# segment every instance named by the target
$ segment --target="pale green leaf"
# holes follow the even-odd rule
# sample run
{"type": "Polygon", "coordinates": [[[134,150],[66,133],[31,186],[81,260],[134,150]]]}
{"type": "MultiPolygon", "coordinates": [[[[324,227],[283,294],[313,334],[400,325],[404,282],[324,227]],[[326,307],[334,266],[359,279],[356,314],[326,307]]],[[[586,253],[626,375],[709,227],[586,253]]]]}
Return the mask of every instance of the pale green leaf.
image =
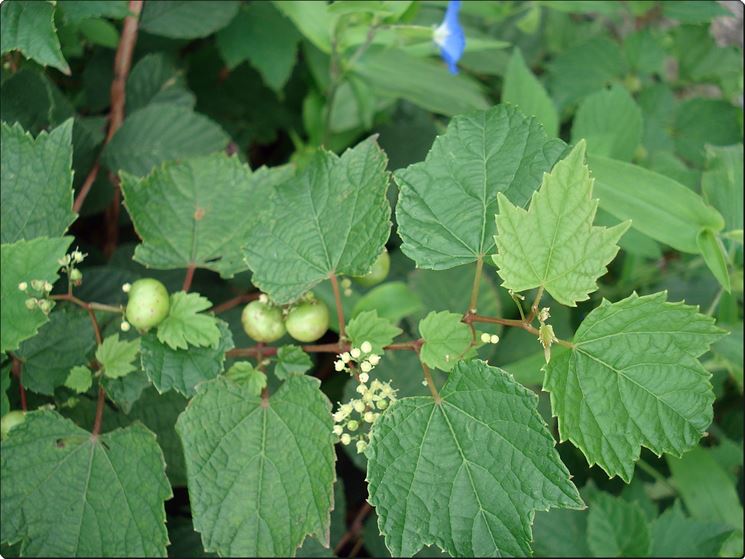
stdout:
{"type": "Polygon", "coordinates": [[[735,106],[726,100],[695,97],[681,104],[677,110],[674,123],[673,134],[677,153],[683,158],[697,166],[703,166],[705,159],[705,145],[725,146],[742,142],[743,138],[741,123],[743,116],[743,108],[735,106]]]}
{"type": "Polygon", "coordinates": [[[625,88],[615,84],[611,89],[604,89],[589,96],[581,103],[573,121],[571,135],[573,144],[584,138],[587,142],[587,152],[624,161],[631,161],[637,148],[641,144],[643,127],[642,111],[625,88]]]}
{"type": "Polygon", "coordinates": [[[234,17],[238,11],[240,3],[233,0],[159,0],[155,2],[145,3],[143,9],[139,24],[141,29],[150,33],[171,38],[180,38],[191,39],[205,37],[226,26],[234,17]]]}
{"type": "Polygon", "coordinates": [[[120,556],[158,557],[166,555],[167,535],[163,502],[172,495],[166,474],[163,455],[152,432],[138,424],[95,437],[53,411],[37,411],[27,414],[25,422],[14,429],[12,435],[2,442],[0,500],[2,508],[1,540],[10,543],[21,541],[21,556],[93,556],[97,557],[120,556]]]}
{"type": "Polygon", "coordinates": [[[300,347],[293,345],[287,345],[279,348],[276,356],[277,362],[274,368],[274,373],[277,378],[284,381],[289,375],[301,375],[310,370],[313,364],[308,354],[303,351],[300,347]]]}
{"type": "Polygon", "coordinates": [[[84,393],[88,391],[92,385],[92,372],[87,366],[74,366],[69,372],[69,374],[64,383],[66,387],[71,389],[78,393],[84,393]]]}
{"type": "Polygon", "coordinates": [[[576,307],[576,302],[588,299],[590,294],[597,289],[596,280],[607,271],[606,266],[615,256],[619,248],[616,243],[630,224],[623,223],[611,228],[592,226],[598,202],[592,199],[593,180],[585,163],[585,143],[582,141],[544,177],[540,190],[532,196],[529,211],[516,206],[504,194],[498,193],[499,211],[496,217],[497,234],[495,238],[497,253],[493,258],[498,267],[503,287],[519,292],[541,286],[560,303],[576,307]]]}
{"type": "Polygon", "coordinates": [[[137,365],[135,361],[140,349],[140,339],[128,341],[119,340],[119,334],[114,334],[105,338],[96,351],[96,359],[101,365],[105,376],[115,379],[125,376],[137,369],[137,365]]]}
{"type": "Polygon", "coordinates": [[[54,6],[51,2],[23,0],[6,0],[0,9],[0,55],[18,49],[25,57],[30,58],[44,66],[51,66],[66,74],[70,75],[70,69],[62,54],[54,23],[54,6]]]}
{"type": "Polygon", "coordinates": [[[250,216],[253,225],[246,246],[246,261],[253,272],[252,283],[278,303],[284,304],[295,300],[331,274],[360,275],[367,273],[382,250],[390,232],[390,207],[386,194],[387,187],[386,158],[373,137],[344,152],[340,157],[325,151],[318,151],[297,175],[265,193],[261,206],[253,205],[250,216]]]}
{"type": "Polygon", "coordinates": [[[724,542],[732,532],[732,528],[720,523],[698,520],[687,517],[683,512],[680,503],[677,501],[653,522],[650,527],[652,544],[650,555],[656,557],[713,557],[718,556],[724,542]]]}
{"type": "Polygon", "coordinates": [[[418,295],[405,283],[398,281],[388,281],[376,286],[357,299],[353,307],[352,317],[355,317],[363,312],[376,311],[380,317],[398,323],[402,318],[421,311],[422,305],[418,295]]]}
{"type": "Polygon", "coordinates": [[[721,326],[730,331],[730,333],[720,340],[713,344],[711,348],[712,352],[727,368],[740,389],[741,393],[743,390],[743,366],[744,362],[743,353],[743,323],[741,320],[738,324],[732,325],[724,325],[720,323],[721,326]]]}
{"type": "Polygon", "coordinates": [[[317,537],[325,547],[329,545],[329,512],[333,505],[334,461],[331,404],[319,389],[319,380],[303,375],[293,375],[266,401],[252,395],[248,388],[221,377],[202,384],[185,412],[178,418],[177,429],[184,446],[189,482],[189,493],[195,529],[201,533],[205,550],[228,556],[292,556],[308,534],[317,537]]]}
{"type": "Polygon", "coordinates": [[[320,50],[327,54],[331,52],[331,38],[338,16],[330,11],[327,1],[321,0],[305,0],[299,1],[291,0],[273,1],[274,6],[292,21],[301,33],[320,50]]]}
{"type": "Polygon", "coordinates": [[[515,382],[510,375],[481,361],[458,363],[440,393],[440,403],[428,396],[400,399],[375,422],[367,452],[368,464],[369,501],[376,509],[379,527],[393,556],[411,556],[424,546],[435,544],[454,556],[530,555],[531,523],[534,512],[552,507],[583,508],[582,501],[554,447],[554,441],[536,408],[536,395],[515,382]]]}
{"type": "Polygon", "coordinates": [[[246,269],[241,248],[246,242],[251,215],[256,212],[257,187],[277,182],[288,176],[287,167],[274,170],[263,169],[254,173],[236,157],[230,157],[224,154],[212,155],[164,164],[142,180],[126,174],[122,174],[122,189],[126,205],[137,231],[143,242],[135,251],[135,259],[146,266],[162,269],[184,268],[191,265],[216,271],[228,278],[246,269]]]}
{"type": "Polygon", "coordinates": [[[280,92],[290,77],[296,59],[298,43],[301,37],[294,25],[270,2],[256,2],[250,4],[240,11],[230,24],[217,34],[217,45],[221,56],[231,70],[247,59],[259,72],[265,84],[275,91],[280,92]]]}
{"type": "Polygon", "coordinates": [[[638,504],[629,502],[621,498],[604,493],[598,493],[590,502],[587,524],[587,544],[595,557],[642,557],[648,555],[650,543],[649,527],[643,511],[638,504]]]}
{"type": "Polygon", "coordinates": [[[558,136],[559,122],[559,117],[555,106],[542,84],[531,71],[525,62],[519,48],[515,48],[508,65],[504,78],[501,102],[515,105],[526,115],[535,117],[543,126],[548,136],[553,137],[558,136]]]}
{"type": "Polygon", "coordinates": [[[524,206],[538,187],[544,172],[549,171],[564,151],[565,145],[561,140],[547,138],[542,126],[534,119],[525,117],[516,108],[500,105],[488,110],[469,113],[452,119],[445,134],[436,139],[425,161],[396,172],[394,176],[400,190],[396,213],[399,236],[403,239],[402,251],[414,260],[419,268],[446,269],[475,261],[494,251],[494,215],[497,211],[497,193],[504,193],[515,205],[524,206]]]}
{"type": "Polygon", "coordinates": [[[222,371],[226,352],[234,347],[233,339],[227,324],[221,320],[216,320],[220,333],[220,340],[216,347],[197,347],[191,346],[181,349],[175,349],[162,342],[152,333],[145,334],[141,340],[141,356],[142,368],[160,394],[174,390],[188,397],[192,396],[198,383],[214,378],[222,371]]]}
{"type": "Polygon", "coordinates": [[[179,105],[190,109],[194,107],[196,101],[194,95],[188,90],[183,72],[178,68],[170,57],[164,53],[151,53],[142,57],[133,67],[127,80],[126,89],[126,106],[127,114],[131,114],[151,103],[179,105]]]}
{"type": "Polygon", "coordinates": [[[49,133],[41,132],[35,139],[23,130],[20,125],[9,126],[3,122],[1,134],[2,165],[1,170],[2,189],[0,196],[0,237],[3,243],[11,243],[21,239],[29,240],[39,237],[57,237],[63,235],[76,216],[72,209],[73,200],[72,181],[72,140],[73,120],[69,119],[49,133]]]}
{"type": "Polygon", "coordinates": [[[585,455],[590,465],[597,464],[612,477],[618,475],[627,482],[631,479],[642,445],[658,454],[669,453],[679,456],[697,443],[712,420],[713,393],[709,374],[697,360],[722,333],[711,318],[698,313],[695,307],[666,301],[666,292],[640,297],[635,294],[612,305],[606,300],[586,317],[575,333],[572,350],[552,359],[546,368],[544,390],[550,392],[553,414],[558,417],[561,440],[571,440],[585,455]]]}
{"type": "Polygon", "coordinates": [[[472,337],[471,330],[468,325],[462,322],[462,315],[446,311],[436,312],[432,310],[419,324],[419,332],[424,341],[420,351],[420,357],[423,362],[431,367],[437,368],[444,371],[450,371],[465,355],[471,347],[472,337]]]}
{"type": "Polygon", "coordinates": [[[103,151],[103,162],[112,171],[123,171],[141,177],[147,174],[156,166],[163,162],[176,159],[182,160],[186,158],[223,150],[229,142],[229,138],[219,126],[207,117],[193,111],[188,107],[172,103],[155,103],[147,106],[129,115],[103,151]]]}
{"type": "Polygon", "coordinates": [[[721,213],[725,221],[726,230],[743,230],[743,190],[743,144],[724,147],[706,146],[706,171],[702,174],[701,187],[704,199],[721,213]]]}
{"type": "Polygon", "coordinates": [[[176,350],[185,349],[190,345],[217,348],[220,342],[221,334],[216,318],[212,315],[200,313],[213,305],[208,299],[196,293],[188,293],[181,291],[171,294],[169,314],[157,327],[157,339],[176,350]]]}
{"type": "Polygon", "coordinates": [[[258,397],[267,385],[267,378],[265,373],[254,368],[252,364],[246,361],[241,361],[233,364],[224,375],[231,381],[244,387],[249,395],[254,397],[258,397]]]}
{"type": "Polygon", "coordinates": [[[95,338],[89,315],[84,310],[76,309],[56,309],[51,313],[49,322],[42,326],[37,335],[23,342],[15,354],[23,363],[23,382],[26,389],[46,395],[53,395],[55,388],[64,384],[72,367],[88,363],[96,344],[95,338]]]}
{"type": "Polygon", "coordinates": [[[36,279],[54,283],[58,276],[59,265],[57,261],[64,255],[72,239],[71,237],[49,239],[39,238],[29,241],[18,241],[12,244],[3,244],[0,248],[0,265],[2,269],[0,276],[0,339],[0,351],[15,350],[22,341],[33,336],[49,318],[38,308],[30,310],[24,305],[29,295],[19,290],[18,285],[22,282],[29,282],[36,279]]]}
{"type": "Polygon", "coordinates": [[[376,310],[363,312],[357,315],[349,322],[346,332],[350,344],[355,347],[360,347],[363,342],[368,341],[372,346],[372,353],[382,355],[384,352],[383,348],[393,342],[394,338],[401,334],[402,330],[396,326],[388,319],[379,317],[376,310]]]}
{"type": "Polygon", "coordinates": [[[727,256],[726,250],[722,241],[714,232],[709,229],[702,229],[697,236],[697,246],[707,266],[724,290],[729,293],[731,290],[731,285],[728,267],[727,256]]]}

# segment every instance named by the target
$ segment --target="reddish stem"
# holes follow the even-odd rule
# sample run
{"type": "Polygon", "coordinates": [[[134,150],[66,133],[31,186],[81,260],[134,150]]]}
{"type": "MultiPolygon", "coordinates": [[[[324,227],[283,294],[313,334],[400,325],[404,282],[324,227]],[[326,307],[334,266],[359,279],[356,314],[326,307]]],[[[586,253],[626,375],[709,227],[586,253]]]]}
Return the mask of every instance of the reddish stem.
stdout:
{"type": "Polygon", "coordinates": [[[369,503],[365,502],[356,515],[347,531],[342,536],[334,547],[334,553],[337,555],[344,546],[361,532],[364,526],[364,521],[367,515],[372,511],[372,507],[369,503]]]}
{"type": "Polygon", "coordinates": [[[83,203],[96,179],[100,168],[100,162],[97,160],[87,176],[80,190],[75,199],[73,206],[73,211],[79,214],[82,207],[83,203]]]}
{"type": "Polygon", "coordinates": [[[17,358],[13,356],[12,367],[12,373],[16,378],[19,384],[19,391],[21,403],[21,408],[23,411],[27,411],[27,407],[26,394],[25,389],[22,382],[22,362],[17,358]]]}
{"type": "Polygon", "coordinates": [[[243,294],[232,298],[220,304],[215,306],[210,309],[214,314],[219,314],[227,311],[235,307],[259,298],[260,294],[259,292],[253,292],[251,293],[243,294]]]}
{"type": "Polygon", "coordinates": [[[196,268],[194,264],[190,264],[187,269],[182,288],[183,292],[188,292],[191,286],[196,268]]]}
{"type": "Polygon", "coordinates": [[[99,383],[99,389],[98,396],[95,419],[94,424],[92,431],[92,436],[97,437],[101,430],[103,417],[103,413],[105,405],[105,392],[103,386],[99,383]]]}
{"type": "Polygon", "coordinates": [[[92,305],[68,293],[69,294],[53,295],[49,297],[54,300],[67,301],[76,305],[84,309],[88,312],[94,331],[98,346],[102,343],[101,331],[92,305]]]}

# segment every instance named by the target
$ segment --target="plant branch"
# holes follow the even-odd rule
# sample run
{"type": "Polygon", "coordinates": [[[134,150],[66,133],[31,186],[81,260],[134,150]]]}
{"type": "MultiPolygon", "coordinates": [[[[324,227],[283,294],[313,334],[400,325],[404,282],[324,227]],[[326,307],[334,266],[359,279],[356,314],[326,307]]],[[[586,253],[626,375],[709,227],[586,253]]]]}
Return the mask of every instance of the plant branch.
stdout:
{"type": "Polygon", "coordinates": [[[342,536],[336,544],[334,548],[334,553],[337,555],[344,546],[361,532],[364,526],[364,521],[368,514],[372,511],[372,506],[368,503],[366,501],[355,516],[348,529],[342,536]]]}
{"type": "MultiPolygon", "coordinates": [[[[469,313],[468,313],[463,317],[463,322],[470,324],[473,322],[480,322],[485,323],[500,324],[505,326],[521,328],[537,336],[539,335],[539,330],[531,325],[526,318],[525,321],[513,319],[507,319],[496,317],[490,317],[469,313]]],[[[557,344],[571,349],[575,347],[574,343],[565,340],[557,339],[556,342],[557,344]]]]}
{"type": "Polygon", "coordinates": [[[344,314],[338,282],[335,274],[332,273],[328,276],[331,282],[334,295],[339,329],[339,346],[343,343],[346,338],[345,323],[344,314]]]}
{"type": "Polygon", "coordinates": [[[544,292],[544,287],[540,286],[537,291],[535,297],[531,306],[531,310],[529,315],[525,320],[526,323],[531,324],[538,313],[538,307],[544,292]]]}
{"type": "Polygon", "coordinates": [[[470,313],[476,313],[479,292],[480,282],[482,274],[483,266],[483,259],[480,255],[476,262],[476,269],[471,292],[468,311],[470,313]]]}
{"type": "MultiPolygon", "coordinates": [[[[88,312],[94,331],[98,346],[102,343],[101,331],[95,314],[93,304],[85,302],[71,294],[63,294],[61,295],[54,295],[50,296],[50,299],[70,302],[84,309],[88,312]]],[[[121,312],[121,308],[114,311],[115,307],[105,305],[95,304],[98,309],[96,310],[107,310],[108,312],[121,312]]]]}
{"type": "Polygon", "coordinates": [[[194,264],[190,264],[187,268],[185,277],[183,282],[182,289],[184,292],[188,292],[191,286],[193,279],[196,267],[194,264]]]}
{"type": "Polygon", "coordinates": [[[227,311],[235,307],[259,298],[260,294],[257,290],[256,292],[254,292],[238,295],[224,302],[214,306],[209,310],[215,314],[219,314],[227,311]]]}
{"type": "MultiPolygon", "coordinates": [[[[308,353],[332,353],[337,354],[345,351],[349,351],[351,347],[349,343],[329,343],[327,344],[313,344],[300,346],[302,350],[308,353]]],[[[401,350],[418,351],[424,342],[423,338],[412,341],[396,343],[386,346],[382,349],[392,351],[401,350]]],[[[257,356],[259,345],[245,348],[235,348],[226,352],[226,356],[231,357],[252,357],[257,356]]],[[[261,350],[261,354],[268,357],[276,355],[278,348],[271,346],[263,346],[261,350]]]]}
{"type": "Polygon", "coordinates": [[[96,179],[101,165],[97,159],[95,163],[91,169],[75,199],[73,206],[73,211],[78,214],[80,213],[83,203],[96,179]]]}
{"type": "Polygon", "coordinates": [[[101,430],[102,425],[103,413],[105,406],[105,391],[102,384],[99,383],[99,388],[94,425],[92,431],[92,435],[94,438],[98,436],[101,430]]]}
{"type": "Polygon", "coordinates": [[[427,385],[434,399],[435,403],[439,405],[442,401],[438,391],[434,383],[429,367],[420,359],[420,362],[427,385]]]}
{"type": "Polygon", "coordinates": [[[19,384],[19,391],[21,404],[21,408],[23,411],[27,411],[27,407],[26,394],[25,389],[22,382],[22,361],[13,355],[12,360],[12,373],[16,378],[19,384]]]}

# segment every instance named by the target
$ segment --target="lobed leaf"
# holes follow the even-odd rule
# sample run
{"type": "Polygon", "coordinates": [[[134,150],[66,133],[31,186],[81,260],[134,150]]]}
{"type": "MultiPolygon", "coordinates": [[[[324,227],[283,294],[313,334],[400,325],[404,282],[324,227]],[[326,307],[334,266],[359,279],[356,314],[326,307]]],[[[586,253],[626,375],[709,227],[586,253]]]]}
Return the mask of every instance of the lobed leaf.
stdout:
{"type": "Polygon", "coordinates": [[[119,340],[119,334],[114,334],[105,338],[96,351],[96,359],[101,365],[104,375],[112,379],[122,378],[138,368],[135,361],[140,349],[140,340],[122,341],[119,340]]]}
{"type": "Polygon", "coordinates": [[[457,362],[464,358],[471,348],[472,332],[468,325],[462,322],[462,315],[446,311],[437,312],[431,311],[426,317],[419,322],[419,331],[423,341],[420,351],[420,358],[422,362],[432,367],[445,371],[451,371],[457,362]]]}
{"type": "Polygon", "coordinates": [[[393,342],[394,338],[404,332],[387,319],[379,317],[376,310],[358,313],[349,323],[346,330],[350,345],[356,347],[360,347],[363,342],[367,341],[372,345],[372,349],[371,353],[382,355],[384,352],[383,348],[393,342]]]}
{"type": "Polygon", "coordinates": [[[196,293],[188,293],[180,291],[170,295],[170,302],[169,315],[157,326],[157,339],[175,350],[182,349],[187,349],[188,345],[217,348],[221,338],[221,332],[216,318],[212,315],[200,313],[213,305],[208,299],[196,293]]]}

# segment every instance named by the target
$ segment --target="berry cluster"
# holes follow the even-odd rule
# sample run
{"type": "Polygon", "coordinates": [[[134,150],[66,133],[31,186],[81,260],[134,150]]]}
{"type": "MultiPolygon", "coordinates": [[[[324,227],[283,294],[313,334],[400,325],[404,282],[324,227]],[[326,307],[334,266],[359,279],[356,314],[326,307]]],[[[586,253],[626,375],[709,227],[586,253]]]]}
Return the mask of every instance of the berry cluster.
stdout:
{"type": "Polygon", "coordinates": [[[243,310],[241,318],[243,327],[246,334],[257,342],[270,343],[279,339],[287,333],[295,339],[302,342],[309,342],[316,341],[327,331],[329,323],[329,313],[328,308],[323,301],[316,299],[312,292],[308,292],[299,302],[289,307],[283,308],[271,302],[266,294],[261,294],[258,300],[248,303],[243,310]]]}

